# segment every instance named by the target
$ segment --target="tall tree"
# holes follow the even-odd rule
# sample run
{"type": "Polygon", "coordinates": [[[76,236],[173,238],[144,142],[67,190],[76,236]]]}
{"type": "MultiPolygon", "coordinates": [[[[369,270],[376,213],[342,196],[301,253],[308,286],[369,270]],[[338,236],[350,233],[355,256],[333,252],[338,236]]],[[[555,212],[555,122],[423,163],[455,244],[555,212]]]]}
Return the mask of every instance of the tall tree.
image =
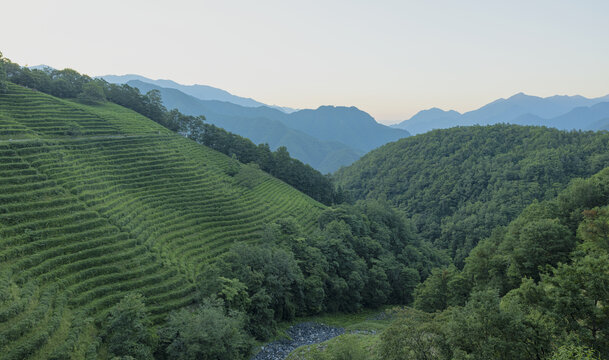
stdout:
{"type": "Polygon", "coordinates": [[[104,322],[103,336],[109,352],[114,356],[130,356],[139,360],[147,360],[152,359],[157,340],[151,329],[152,324],[141,295],[137,294],[129,294],[122,299],[119,303],[112,308],[104,322]]]}

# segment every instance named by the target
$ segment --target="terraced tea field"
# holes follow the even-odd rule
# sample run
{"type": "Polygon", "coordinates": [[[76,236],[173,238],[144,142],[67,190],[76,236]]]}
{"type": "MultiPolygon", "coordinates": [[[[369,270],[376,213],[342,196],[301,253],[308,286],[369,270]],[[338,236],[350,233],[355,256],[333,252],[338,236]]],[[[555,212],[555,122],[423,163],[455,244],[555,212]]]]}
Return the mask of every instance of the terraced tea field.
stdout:
{"type": "Polygon", "coordinates": [[[0,95],[0,359],[40,358],[64,358],[67,353],[84,358],[95,342],[95,322],[102,318],[107,310],[129,292],[141,293],[156,321],[162,321],[170,311],[192,303],[195,295],[195,279],[202,266],[226,250],[235,242],[257,242],[266,224],[278,218],[292,215],[305,228],[313,228],[322,205],[280,181],[262,172],[249,169],[226,156],[174,134],[157,124],[131,111],[113,104],[87,106],[59,99],[11,84],[9,93],[0,95]]]}

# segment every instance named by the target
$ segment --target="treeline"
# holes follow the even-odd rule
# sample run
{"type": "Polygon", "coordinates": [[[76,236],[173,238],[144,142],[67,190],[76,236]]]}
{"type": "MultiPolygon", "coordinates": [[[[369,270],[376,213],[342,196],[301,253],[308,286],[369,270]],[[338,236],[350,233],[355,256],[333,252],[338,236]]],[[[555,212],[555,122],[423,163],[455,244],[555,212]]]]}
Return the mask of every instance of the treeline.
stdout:
{"type": "Polygon", "coordinates": [[[343,205],[326,210],[319,218],[319,230],[311,234],[304,234],[291,218],[280,219],[266,228],[262,245],[238,244],[205,270],[197,280],[200,296],[198,305],[171,314],[166,324],[154,329],[149,321],[143,298],[134,295],[128,296],[115,306],[103,323],[102,345],[113,356],[131,356],[137,359],[245,359],[252,350],[253,339],[266,340],[275,334],[277,322],[327,311],[355,312],[364,307],[376,307],[386,304],[406,304],[411,302],[416,285],[431,274],[431,269],[447,263],[447,258],[417,237],[410,223],[397,211],[375,200],[351,205],[343,205]]]}
{"type": "Polygon", "coordinates": [[[139,90],[124,84],[120,85],[108,83],[102,79],[94,79],[70,69],[58,70],[50,69],[40,70],[36,69],[32,70],[11,62],[0,54],[0,91],[6,88],[6,80],[11,82],[61,98],[77,99],[85,103],[94,104],[109,101],[133,110],[172,130],[245,163],[255,163],[261,169],[282,180],[318,201],[327,205],[344,202],[346,198],[341,189],[335,187],[330,177],[323,174],[298,160],[291,157],[284,146],[272,152],[267,144],[256,145],[248,139],[204,122],[205,116],[187,116],[175,109],[168,110],[163,106],[162,97],[157,89],[142,95],[139,90]]]}
{"type": "Polygon", "coordinates": [[[594,359],[609,357],[609,193],[609,168],[587,180],[576,180],[554,200],[533,203],[523,211],[521,215],[507,226],[496,229],[491,236],[478,244],[467,258],[463,271],[452,267],[436,270],[415,290],[415,307],[426,312],[407,311],[383,336],[383,359],[403,359],[405,355],[417,359],[594,359]]]}
{"type": "Polygon", "coordinates": [[[335,187],[333,182],[329,176],[321,174],[320,172],[296,159],[291,157],[286,147],[283,146],[272,152],[268,144],[255,145],[251,140],[229,132],[212,124],[203,123],[201,131],[196,134],[191,133],[187,136],[198,142],[230,156],[234,156],[243,163],[256,163],[260,169],[289,184],[318,201],[327,205],[342,203],[349,200],[340,187],[335,187]]]}
{"type": "Polygon", "coordinates": [[[463,127],[434,131],[388,144],[367,154],[351,166],[336,173],[336,182],[358,199],[371,198],[386,199],[404,211],[412,219],[423,238],[433,242],[436,247],[449,250],[458,268],[462,268],[466,257],[479,241],[491,235],[491,231],[498,226],[505,226],[532,202],[553,199],[573,178],[591,176],[609,165],[609,134],[602,132],[561,131],[542,127],[529,127],[504,125],[463,127]]]}

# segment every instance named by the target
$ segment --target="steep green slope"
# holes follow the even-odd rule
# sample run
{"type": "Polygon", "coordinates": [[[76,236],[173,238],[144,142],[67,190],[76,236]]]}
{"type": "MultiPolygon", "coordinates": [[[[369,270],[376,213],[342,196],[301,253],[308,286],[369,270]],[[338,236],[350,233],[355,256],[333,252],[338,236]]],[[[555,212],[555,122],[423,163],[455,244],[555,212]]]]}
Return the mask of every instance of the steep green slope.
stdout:
{"type": "Polygon", "coordinates": [[[452,266],[436,270],[416,289],[414,307],[401,309],[392,314],[391,325],[382,327],[376,334],[365,333],[347,334],[321,344],[301,348],[293,352],[288,359],[347,358],[384,359],[425,359],[444,360],[457,358],[518,360],[524,359],[606,359],[609,354],[609,319],[605,306],[609,293],[609,167],[586,179],[576,178],[554,198],[542,202],[535,201],[524,209],[509,225],[496,228],[491,236],[481,241],[471,252],[462,271],[452,266]]]}
{"type": "Polygon", "coordinates": [[[533,201],[553,198],[572,178],[590,176],[609,164],[609,134],[588,132],[566,132],[553,129],[507,125],[477,126],[439,130],[394,142],[368,154],[351,166],[336,173],[338,184],[353,192],[356,198],[386,198],[400,207],[413,219],[424,238],[431,240],[439,247],[449,249],[459,266],[472,248],[498,225],[505,225],[519,214],[522,209],[533,201]]]}
{"type": "Polygon", "coordinates": [[[89,106],[59,99],[11,84],[8,93],[0,96],[0,359],[40,358],[65,358],[69,352],[76,358],[82,358],[87,351],[95,350],[95,323],[85,319],[99,320],[109,308],[129,292],[142,293],[155,320],[162,321],[169,311],[190,304],[195,296],[194,279],[204,264],[226,250],[235,242],[256,242],[266,224],[274,219],[291,215],[306,229],[313,228],[322,205],[263,172],[244,166],[224,155],[176,135],[136,113],[112,104],[89,106]]]}
{"type": "Polygon", "coordinates": [[[398,358],[426,350],[419,345],[397,348],[395,344],[416,344],[411,340],[423,332],[428,339],[443,339],[430,346],[445,350],[433,359],[453,359],[459,356],[474,359],[606,359],[609,354],[609,321],[606,304],[609,294],[609,239],[607,235],[609,220],[609,167],[588,179],[576,179],[554,199],[533,203],[507,226],[495,229],[490,237],[480,242],[467,258],[463,271],[452,268],[438,270],[417,287],[414,305],[419,309],[433,314],[407,313],[383,334],[381,346],[398,358]]]}

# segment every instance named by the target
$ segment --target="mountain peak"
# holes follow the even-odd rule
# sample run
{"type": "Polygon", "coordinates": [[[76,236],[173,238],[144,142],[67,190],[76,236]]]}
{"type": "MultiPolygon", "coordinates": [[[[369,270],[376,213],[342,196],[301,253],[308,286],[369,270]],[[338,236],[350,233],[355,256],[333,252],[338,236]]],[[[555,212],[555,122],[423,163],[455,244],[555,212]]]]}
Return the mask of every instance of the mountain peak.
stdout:
{"type": "Polygon", "coordinates": [[[519,92],[519,93],[513,95],[506,100],[516,100],[533,98],[537,98],[536,96],[528,95],[523,92],[519,92]]]}
{"type": "Polygon", "coordinates": [[[415,117],[420,114],[435,115],[441,115],[456,114],[460,114],[460,113],[454,110],[444,110],[440,108],[436,107],[431,108],[420,111],[411,118],[411,119],[415,117]]]}

